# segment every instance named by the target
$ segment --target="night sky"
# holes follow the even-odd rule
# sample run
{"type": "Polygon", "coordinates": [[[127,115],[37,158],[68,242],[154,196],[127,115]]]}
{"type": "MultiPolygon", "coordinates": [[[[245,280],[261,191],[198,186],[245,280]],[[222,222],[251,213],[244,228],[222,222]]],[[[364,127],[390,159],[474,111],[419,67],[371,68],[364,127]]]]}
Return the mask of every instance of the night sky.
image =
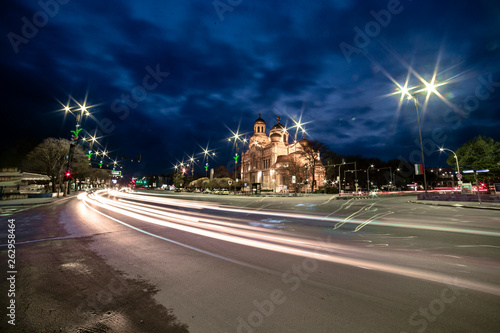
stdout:
{"type": "MultiPolygon", "coordinates": [[[[48,136],[68,138],[75,125],[75,116],[64,117],[63,106],[70,101],[72,106],[85,101],[92,115],[82,126],[89,134],[97,133],[102,146],[113,154],[132,157],[142,154],[142,163],[123,163],[130,175],[170,173],[174,164],[193,155],[202,161],[202,148],[215,149],[216,156],[212,166],[231,165],[234,149],[227,139],[233,130],[252,136],[253,123],[260,113],[270,129],[278,114],[289,128],[301,118],[308,138],[323,142],[338,154],[376,157],[385,160],[398,158],[418,163],[420,158],[415,104],[395,93],[398,85],[410,88],[418,99],[427,166],[446,166],[446,156],[436,151],[438,145],[455,150],[466,141],[478,135],[486,135],[500,142],[500,2],[491,0],[479,1],[346,1],[275,1],[271,0],[139,1],[16,0],[2,2],[0,25],[2,33],[1,56],[2,83],[1,166],[19,166],[23,156],[48,136]],[[432,81],[437,86],[432,94],[420,89],[432,81]]],[[[296,127],[289,130],[294,136],[296,127]]]]}

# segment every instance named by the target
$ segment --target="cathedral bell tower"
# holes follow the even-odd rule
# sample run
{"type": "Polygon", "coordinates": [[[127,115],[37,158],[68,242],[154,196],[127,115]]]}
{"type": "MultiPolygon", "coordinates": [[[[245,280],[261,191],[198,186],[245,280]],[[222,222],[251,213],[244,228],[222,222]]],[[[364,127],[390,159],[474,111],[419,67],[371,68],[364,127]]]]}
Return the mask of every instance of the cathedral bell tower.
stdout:
{"type": "Polygon", "coordinates": [[[259,118],[254,122],[254,133],[253,135],[250,139],[249,147],[253,146],[253,145],[257,144],[261,146],[265,146],[269,141],[269,139],[266,133],[266,125],[265,121],[261,118],[261,114],[259,114],[259,118]]]}

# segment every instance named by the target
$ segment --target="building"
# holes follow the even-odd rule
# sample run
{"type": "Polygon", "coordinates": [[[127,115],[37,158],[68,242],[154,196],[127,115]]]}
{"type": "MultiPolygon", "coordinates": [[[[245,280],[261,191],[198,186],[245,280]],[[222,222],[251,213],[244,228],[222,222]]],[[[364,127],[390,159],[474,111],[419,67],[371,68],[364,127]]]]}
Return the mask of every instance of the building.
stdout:
{"type": "Polygon", "coordinates": [[[16,168],[5,168],[0,170],[0,200],[17,199],[21,199],[28,198],[28,194],[33,194],[47,192],[50,180],[49,176],[34,173],[22,172],[16,168]]]}
{"type": "Polygon", "coordinates": [[[300,141],[292,140],[285,126],[280,123],[281,118],[277,116],[277,122],[270,130],[268,136],[265,122],[259,113],[259,117],[254,124],[254,132],[249,141],[248,150],[241,155],[241,180],[254,188],[282,192],[292,190],[301,191],[305,189],[309,191],[317,189],[323,185],[325,177],[325,169],[321,162],[319,152],[313,149],[309,141],[304,136],[300,141]]]}
{"type": "Polygon", "coordinates": [[[428,180],[428,186],[433,188],[438,187],[448,187],[458,185],[455,181],[454,174],[455,174],[452,167],[427,167],[426,169],[428,180]]]}

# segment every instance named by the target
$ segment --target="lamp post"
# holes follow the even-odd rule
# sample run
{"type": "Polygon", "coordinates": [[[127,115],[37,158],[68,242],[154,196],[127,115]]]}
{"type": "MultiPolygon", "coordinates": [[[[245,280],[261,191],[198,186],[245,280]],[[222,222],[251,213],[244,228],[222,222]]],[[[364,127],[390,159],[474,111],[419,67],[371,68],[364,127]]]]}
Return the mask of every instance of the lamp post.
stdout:
{"type": "MultiPolygon", "coordinates": [[[[72,135],[71,136],[70,146],[68,155],[67,168],[65,175],[66,175],[66,189],[64,195],[70,195],[71,175],[71,163],[73,152],[74,147],[78,141],[79,135],[82,130],[81,126],[81,122],[82,116],[86,116],[90,115],[85,104],[79,106],[80,113],[75,115],[76,117],[76,123],[75,130],[71,131],[72,135]]],[[[66,113],[73,113],[68,105],[63,108],[66,113]]]]}
{"type": "Polygon", "coordinates": [[[373,163],[372,165],[369,166],[366,171],[367,173],[367,186],[368,192],[370,192],[370,188],[369,173],[369,169],[374,167],[373,163]]]}
{"type": "MultiPolygon", "coordinates": [[[[339,167],[338,175],[338,179],[339,193],[340,195],[342,192],[342,186],[341,171],[341,167],[342,165],[353,164],[355,165],[355,169],[356,169],[357,162],[356,161],[352,162],[347,162],[343,161],[343,162],[339,164],[327,165],[327,169],[329,167],[339,167]]],[[[356,172],[355,174],[356,179],[357,177],[356,178],[357,172],[357,170],[353,170],[356,172]]],[[[356,185],[357,187],[357,182],[356,185]]]]}
{"type": "Polygon", "coordinates": [[[396,172],[400,171],[400,168],[397,168],[392,174],[392,181],[393,185],[397,188],[396,184],[395,177],[396,172]]]}
{"type": "MultiPolygon", "coordinates": [[[[461,189],[462,182],[460,176],[461,178],[460,172],[458,160],[458,158],[456,154],[453,150],[447,148],[441,147],[439,149],[440,152],[444,152],[445,150],[450,152],[453,153],[456,162],[457,172],[458,185],[461,189]]],[[[453,181],[453,185],[454,187],[454,183],[453,181]]]]}
{"type": "Polygon", "coordinates": [[[418,78],[424,85],[424,87],[420,89],[423,86],[418,87],[414,87],[408,88],[408,82],[410,77],[410,73],[415,71],[410,70],[407,77],[405,84],[402,86],[396,83],[399,89],[396,93],[401,95],[400,104],[405,96],[408,100],[413,99],[416,111],[418,128],[423,171],[424,179],[424,189],[427,194],[427,182],[425,168],[425,162],[423,150],[422,136],[421,131],[419,109],[418,104],[418,100],[415,93],[426,91],[427,95],[425,99],[424,111],[431,94],[434,94],[438,96],[444,101],[444,97],[435,89],[439,86],[446,84],[446,82],[436,83],[437,67],[433,74],[432,78],[429,83],[421,76],[415,73],[418,78]],[[409,91],[415,89],[419,89],[412,93],[409,91]]]}
{"type": "Polygon", "coordinates": [[[446,148],[440,147],[439,150],[441,152],[446,151],[444,150],[449,151],[453,154],[456,161],[457,171],[458,175],[460,172],[458,160],[458,158],[456,154],[453,150],[446,148]]]}
{"type": "Polygon", "coordinates": [[[418,128],[419,134],[420,145],[421,151],[422,163],[424,179],[424,189],[427,194],[427,182],[426,177],[425,162],[423,148],[422,138],[420,122],[419,110],[418,105],[418,101],[417,97],[408,93],[408,99],[413,99],[416,111],[418,128]]]}
{"type": "Polygon", "coordinates": [[[203,152],[204,156],[203,160],[204,166],[206,173],[206,175],[204,176],[208,177],[208,166],[209,168],[208,157],[210,156],[210,152],[209,152],[208,148],[204,148],[202,154],[203,152]],[[205,164],[205,160],[206,158],[206,162],[205,164]]]}
{"type": "MultiPolygon", "coordinates": [[[[247,143],[247,139],[246,138],[242,138],[243,135],[239,133],[239,129],[235,132],[231,131],[232,135],[232,136],[228,138],[228,142],[233,142],[233,146],[235,146],[235,154],[233,157],[235,165],[234,168],[234,175],[235,181],[238,181],[239,176],[238,175],[238,158],[240,157],[239,152],[239,143],[243,141],[243,145],[247,143]]],[[[234,189],[236,189],[236,184],[235,182],[234,189]]],[[[242,169],[243,165],[241,162],[241,167],[242,169]]]]}
{"type": "Polygon", "coordinates": [[[191,167],[191,177],[194,178],[194,172],[195,162],[194,157],[190,157],[191,167]]]}
{"type": "MultiPolygon", "coordinates": [[[[385,167],[377,168],[376,172],[377,170],[377,172],[384,169],[390,169],[390,175],[392,176],[392,168],[390,165],[389,167],[385,167]]],[[[377,188],[378,186],[378,176],[377,178],[377,188]]],[[[392,177],[390,183],[391,182],[392,184],[392,177]]]]}

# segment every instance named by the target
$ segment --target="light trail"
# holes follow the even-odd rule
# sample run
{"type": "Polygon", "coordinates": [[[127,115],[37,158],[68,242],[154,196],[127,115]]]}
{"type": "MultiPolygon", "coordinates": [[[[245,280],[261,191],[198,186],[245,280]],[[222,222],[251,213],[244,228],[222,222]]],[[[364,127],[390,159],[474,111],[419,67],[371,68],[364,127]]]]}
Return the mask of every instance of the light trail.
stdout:
{"type": "Polygon", "coordinates": [[[174,209],[135,203],[121,200],[117,201],[97,196],[92,195],[87,199],[82,199],[87,203],[145,222],[152,223],[204,236],[235,243],[257,247],[263,247],[253,241],[256,239],[263,240],[277,244],[294,244],[297,246],[311,250],[322,247],[325,250],[338,252],[353,253],[353,251],[344,246],[333,244],[322,244],[318,241],[305,241],[290,236],[270,234],[269,231],[265,232],[262,228],[245,225],[246,221],[239,221],[242,223],[234,223],[238,221],[231,217],[230,222],[225,222],[226,219],[221,217],[217,220],[211,219],[209,215],[192,212],[173,213],[174,209]]]}
{"type": "MultiPolygon", "coordinates": [[[[201,202],[196,201],[190,202],[176,199],[162,198],[156,197],[149,194],[138,193],[130,194],[120,192],[116,192],[116,196],[141,201],[158,203],[159,204],[186,207],[184,208],[204,209],[250,215],[263,215],[267,217],[273,216],[280,217],[285,217],[300,220],[308,220],[348,224],[364,224],[365,220],[353,220],[345,221],[345,218],[334,217],[319,215],[309,215],[279,211],[259,210],[245,209],[240,207],[224,206],[213,203],[201,202]],[[143,194],[146,198],[140,198],[143,194]]],[[[485,236],[500,237],[500,232],[496,232],[480,230],[448,227],[418,224],[408,224],[396,221],[392,222],[373,221],[369,224],[373,226],[392,227],[436,231],[451,232],[485,236]]]]}
{"type": "MultiPolygon", "coordinates": [[[[222,256],[146,231],[102,212],[96,207],[120,214],[144,223],[150,223],[224,241],[265,250],[304,257],[339,264],[394,274],[440,283],[449,284],[452,280],[454,285],[495,295],[500,296],[500,286],[487,282],[473,281],[466,278],[460,278],[447,274],[427,271],[423,269],[388,263],[365,258],[369,257],[374,258],[373,250],[360,249],[356,251],[355,247],[307,239],[294,239],[286,235],[259,231],[254,227],[231,224],[231,226],[225,221],[211,219],[197,212],[172,213],[172,209],[161,207],[154,208],[150,205],[133,203],[129,201],[104,198],[97,194],[81,198],[85,205],[94,211],[123,225],[146,234],[207,254],[223,259],[249,266],[248,264],[222,256]],[[357,253],[364,254],[363,258],[355,258],[351,256],[357,253]],[[343,252],[342,257],[338,252],[343,252]]],[[[221,210],[223,208],[212,205],[206,205],[212,209],[221,210]]],[[[306,216],[298,214],[288,214],[297,218],[306,216]]],[[[190,203],[183,202],[182,207],[191,206],[190,203]]],[[[258,214],[265,214],[269,216],[268,212],[259,211],[258,214]]],[[[231,208],[227,211],[234,212],[236,208],[231,208]]],[[[248,210],[239,210],[240,215],[248,210]]],[[[367,220],[359,225],[363,227],[367,220]]],[[[173,204],[170,199],[169,203],[173,204]]]]}
{"type": "Polygon", "coordinates": [[[379,218],[395,213],[393,212],[382,212],[384,213],[379,213],[373,216],[367,220],[363,223],[359,225],[355,228],[354,232],[358,232],[360,230],[365,226],[369,224],[369,223],[373,221],[377,218],[379,218]]]}

